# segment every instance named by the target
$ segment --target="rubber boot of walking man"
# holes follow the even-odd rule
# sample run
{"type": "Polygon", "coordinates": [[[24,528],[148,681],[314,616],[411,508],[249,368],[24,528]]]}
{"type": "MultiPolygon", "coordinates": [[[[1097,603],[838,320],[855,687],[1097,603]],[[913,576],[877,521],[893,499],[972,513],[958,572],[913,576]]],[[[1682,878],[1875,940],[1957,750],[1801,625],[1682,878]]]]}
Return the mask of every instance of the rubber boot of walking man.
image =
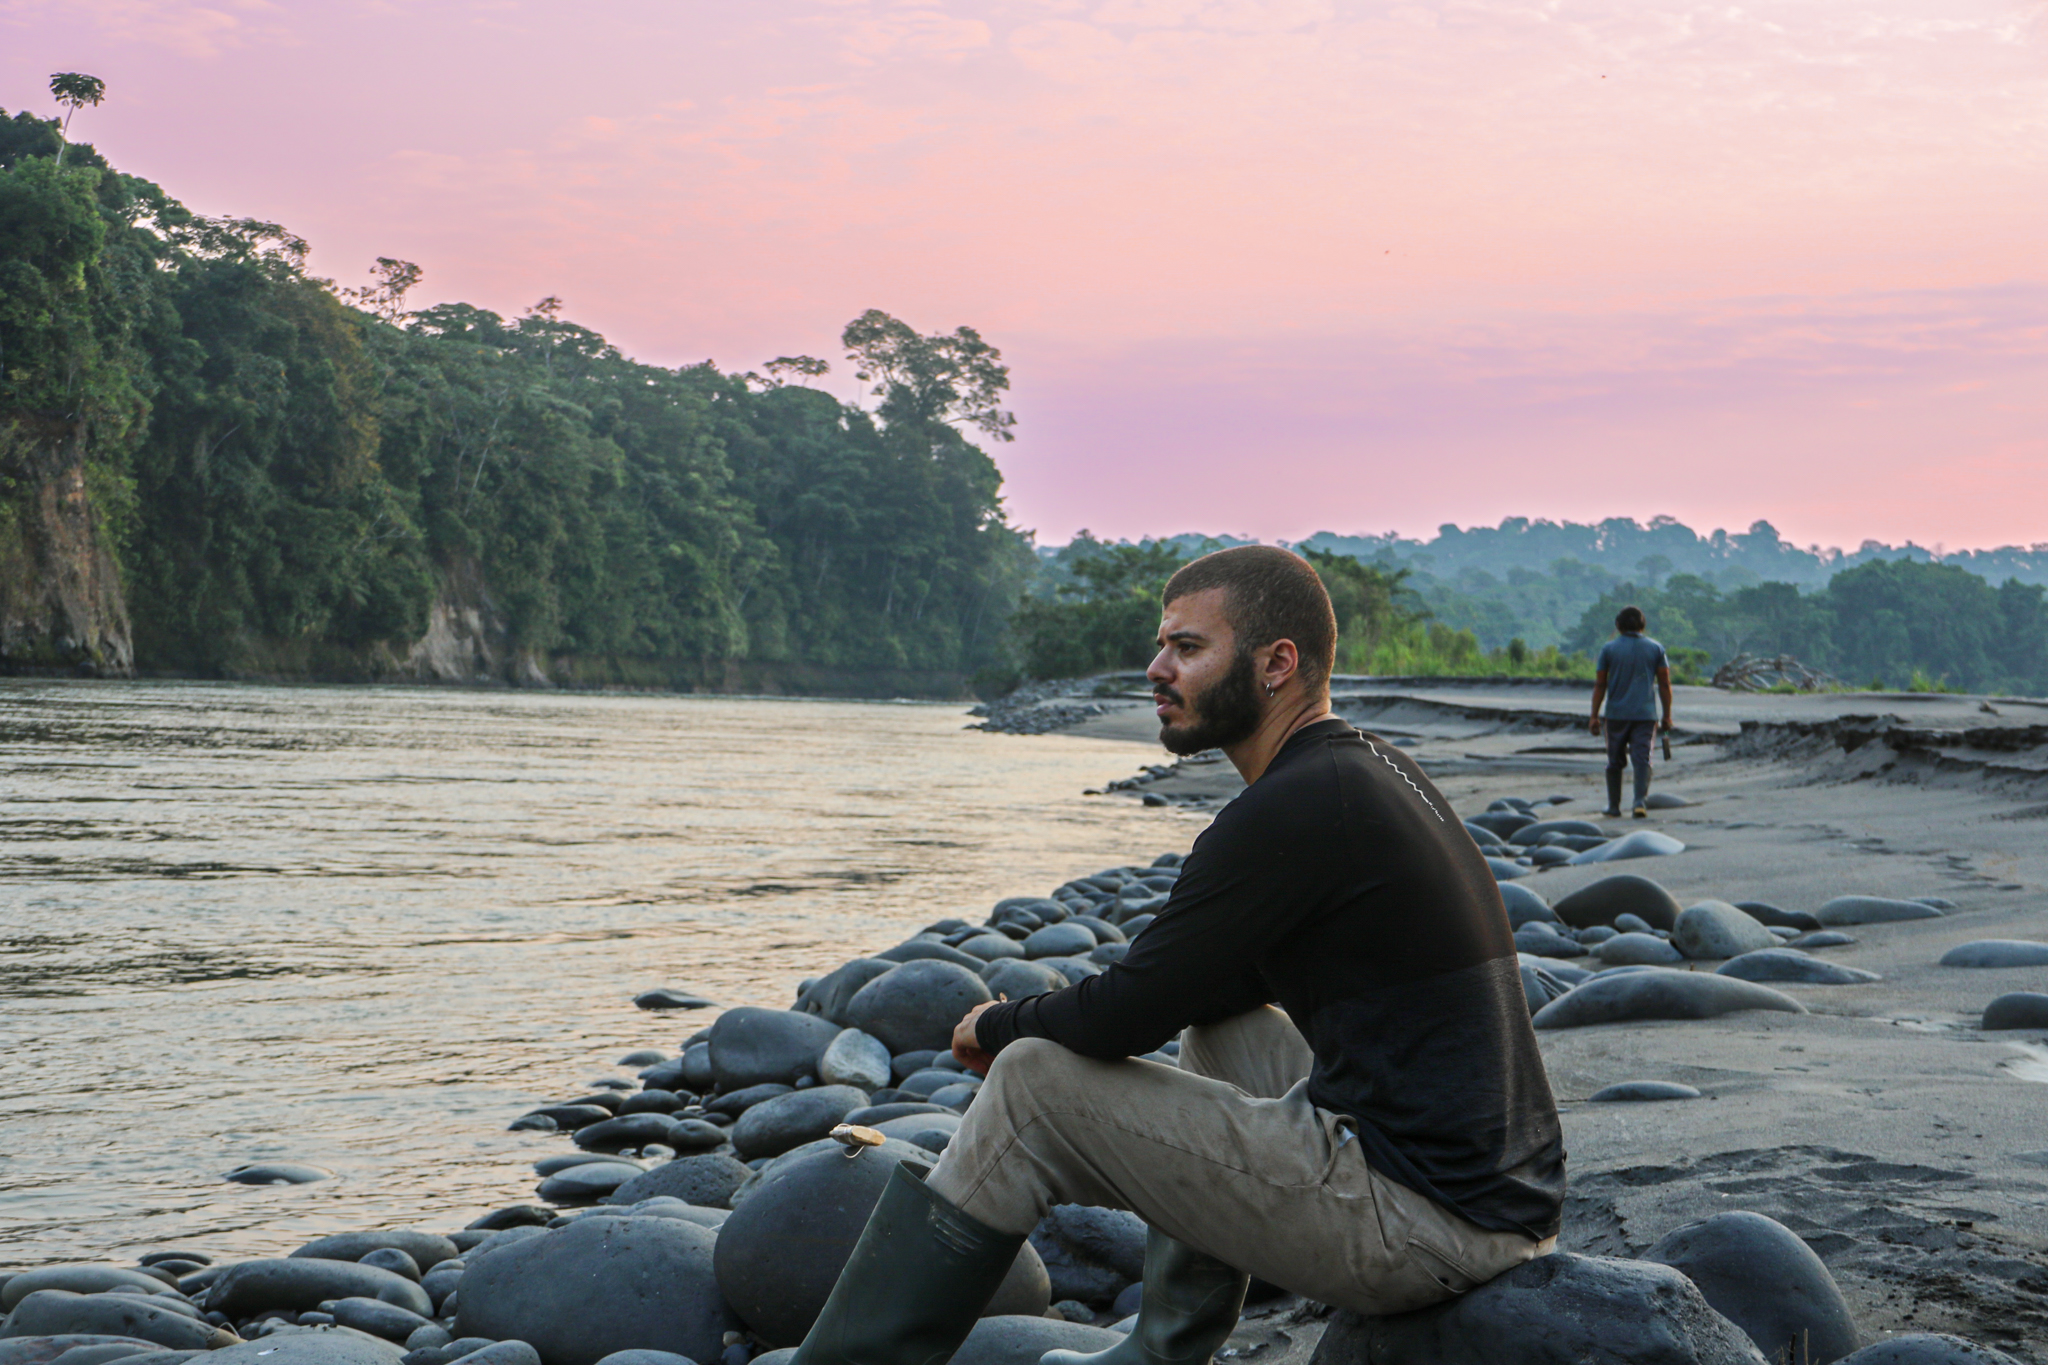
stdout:
{"type": "Polygon", "coordinates": [[[1131,1209],[1149,1224],[1139,1321],[1121,1343],[1093,1356],[1053,1351],[1046,1365],[1206,1365],[1235,1327],[1249,1274],[1327,1304],[1381,1316],[1447,1300],[1554,1248],[1565,1184],[1561,1127],[1530,1022],[1516,950],[1497,884],[1450,804],[1403,750],[1332,715],[1327,691],[1337,629],[1326,591],[1308,563],[1278,548],[1243,545],[1192,561],[1167,584],[1151,681],[1164,746],[1181,755],[1219,748],[1249,784],[1195,840],[1166,906],[1103,973],[1046,994],[974,1007],[954,1030],[953,1055],[987,1078],[935,1168],[897,1166],[848,1264],[792,1365],[941,1365],[967,1336],[1029,1233],[1057,1203],[1131,1209]],[[1177,1066],[1141,1059],[1178,1036],[1177,1066]]]}
{"type": "Polygon", "coordinates": [[[1599,654],[1589,729],[1595,736],[1605,733],[1607,748],[1606,786],[1607,802],[1606,816],[1619,818],[1624,765],[1632,765],[1634,780],[1633,817],[1648,818],[1647,800],[1651,784],[1651,743],[1657,730],[1671,731],[1672,689],[1668,660],[1662,644],[1644,634],[1647,622],[1642,609],[1633,605],[1624,607],[1616,616],[1617,637],[1607,643],[1599,654]]]}

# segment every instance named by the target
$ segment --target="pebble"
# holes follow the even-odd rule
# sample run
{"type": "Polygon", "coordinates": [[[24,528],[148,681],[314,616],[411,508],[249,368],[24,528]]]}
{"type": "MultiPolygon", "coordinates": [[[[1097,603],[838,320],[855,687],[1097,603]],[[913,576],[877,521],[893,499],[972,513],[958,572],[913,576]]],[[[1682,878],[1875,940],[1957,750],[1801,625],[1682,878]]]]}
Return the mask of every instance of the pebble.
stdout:
{"type": "MultiPolygon", "coordinates": [[[[851,1161],[837,1152],[820,1152],[783,1165],[775,1177],[746,1198],[721,1231],[714,1258],[719,1287],[750,1330],[773,1347],[799,1344],[816,1318],[899,1161],[877,1147],[851,1161]]],[[[985,1312],[1043,1313],[1051,1301],[1046,1270],[1027,1243],[985,1312]]]]}
{"type": "Polygon", "coordinates": [[[391,1271],[417,1283],[422,1279],[422,1270],[414,1258],[399,1248],[387,1246],[375,1249],[358,1258],[359,1263],[391,1271]]]}
{"type": "Polygon", "coordinates": [[[1596,925],[1588,928],[1572,931],[1576,941],[1590,948],[1615,937],[1622,931],[1613,926],[1596,925]]]}
{"type": "Polygon", "coordinates": [[[979,1082],[970,1077],[939,1088],[929,1096],[931,1102],[956,1110],[964,1110],[973,1099],[979,1088],[979,1082]]]}
{"type": "Polygon", "coordinates": [[[426,1314],[417,1313],[373,1298],[351,1297],[338,1300],[322,1301],[318,1311],[329,1315],[340,1325],[396,1342],[405,1342],[418,1329],[434,1326],[426,1314]]]}
{"type": "Polygon", "coordinates": [[[94,1294],[122,1288],[140,1289],[151,1294],[161,1294],[167,1289],[162,1281],[141,1271],[106,1265],[81,1264],[43,1267],[20,1272],[0,1280],[0,1310],[10,1310],[30,1293],[47,1289],[62,1290],[83,1294],[94,1294]]]}
{"type": "Polygon", "coordinates": [[[1574,854],[1570,861],[1571,865],[1580,866],[1643,858],[1668,856],[1683,852],[1687,846],[1683,841],[1659,831],[1649,830],[1636,830],[1596,847],[1574,854]]]}
{"type": "Polygon", "coordinates": [[[116,1292],[82,1293],[59,1289],[37,1289],[18,1299],[5,1321],[4,1336],[25,1337],[84,1334],[130,1338],[177,1350],[197,1350],[230,1344],[236,1339],[233,1334],[151,1301],[147,1296],[116,1292]]]}
{"type": "Polygon", "coordinates": [[[951,1361],[951,1365],[1038,1365],[1045,1353],[1056,1350],[1087,1354],[1098,1353],[1124,1341],[1124,1337],[1114,1332],[1049,1316],[1000,1315],[984,1317],[977,1323],[951,1361]]]}
{"type": "Polygon", "coordinates": [[[799,993],[796,1008],[804,1012],[817,1015],[843,1027],[846,1025],[845,1008],[855,994],[870,981],[893,969],[898,963],[878,958],[864,958],[849,962],[818,980],[799,993]]]}
{"type": "Polygon", "coordinates": [[[642,1113],[612,1118],[578,1128],[572,1137],[577,1146],[589,1151],[612,1152],[664,1141],[674,1121],[666,1115],[642,1113]]]}
{"type": "MultiPolygon", "coordinates": [[[[536,1174],[543,1177],[550,1176],[576,1166],[595,1164],[627,1164],[639,1169],[646,1169],[639,1163],[617,1155],[586,1152],[554,1154],[535,1161],[532,1166],[536,1174]]],[[[333,1259],[349,1259],[344,1256],[333,1259]]]]}
{"type": "Polygon", "coordinates": [[[847,1085],[824,1085],[775,1098],[749,1108],[732,1127],[731,1140],[741,1160],[776,1156],[801,1144],[824,1137],[852,1111],[869,1106],[869,1092],[847,1085]]]}
{"type": "Polygon", "coordinates": [[[722,1092],[768,1083],[790,1084],[800,1075],[815,1074],[820,1056],[841,1030],[832,1021],[799,1011],[743,1006],[725,1012],[706,1035],[714,1084],[722,1092]]]}
{"type": "Polygon", "coordinates": [[[1634,874],[1619,874],[1603,878],[1565,896],[1556,902],[1554,908],[1560,919],[1576,928],[1615,923],[1618,915],[1635,914],[1650,927],[1668,929],[1674,926],[1681,907],[1670,893],[1653,880],[1634,874]]]}
{"type": "Polygon", "coordinates": [[[615,1189],[606,1199],[607,1204],[630,1205],[657,1196],[670,1196],[696,1206],[717,1208],[727,1206],[733,1195],[751,1174],[747,1166],[733,1157],[716,1152],[693,1156],[679,1157],[647,1171],[615,1189]]]}
{"type": "Polygon", "coordinates": [[[326,1300],[353,1297],[369,1297],[392,1303],[426,1317],[433,1307],[422,1287],[396,1274],[350,1261],[294,1256],[289,1258],[262,1259],[240,1262],[227,1267],[206,1293],[205,1307],[238,1320],[269,1309],[308,1310],[326,1300]]]}
{"type": "Polygon", "coordinates": [[[1940,958],[1939,965],[1947,967],[1986,968],[2030,967],[2048,966],[2048,943],[2020,940],[1978,940],[1952,948],[1940,958]]]}
{"type": "Polygon", "coordinates": [[[888,1048],[877,1039],[857,1029],[848,1028],[839,1033],[826,1048],[819,1061],[818,1078],[827,1086],[847,1085],[871,1092],[889,1084],[892,1078],[891,1058],[888,1048]]]}
{"type": "Polygon", "coordinates": [[[618,1060],[617,1066],[637,1068],[649,1066],[670,1060],[668,1054],[652,1049],[635,1050],[618,1060]]]}
{"type": "Polygon", "coordinates": [[[1070,920],[1033,931],[1023,943],[1024,954],[1033,959],[1070,956],[1085,956],[1098,946],[1100,940],[1088,926],[1070,920]]]}
{"type": "Polygon", "coordinates": [[[992,963],[982,974],[985,984],[995,997],[1016,1000],[1064,988],[1069,983],[1066,977],[1045,961],[1006,960],[992,963]]]}
{"type": "Polygon", "coordinates": [[[1784,946],[1803,949],[1812,949],[1853,945],[1857,940],[1853,937],[1834,930],[1820,930],[1801,934],[1787,941],[1784,946]]]}
{"type": "Polygon", "coordinates": [[[576,1166],[545,1178],[536,1187],[536,1196],[554,1204],[598,1200],[628,1181],[646,1173],[639,1165],[603,1162],[576,1166]]]}
{"type": "Polygon", "coordinates": [[[633,1349],[614,1353],[603,1358],[597,1365],[698,1365],[687,1357],[668,1352],[642,1349],[633,1349]]]}
{"type": "Polygon", "coordinates": [[[1808,1012],[1799,1002],[1769,987],[1713,974],[1648,967],[1625,972],[1604,973],[1576,987],[1538,1012],[1531,1022],[1537,1029],[1564,1028],[1647,1019],[1703,1019],[1743,1010],[1768,1010],[1800,1014],[1808,1012]]]}
{"type": "Polygon", "coordinates": [[[1313,1365],[1488,1365],[1498,1362],[1596,1362],[1611,1365],[1762,1365],[1763,1357],[1737,1326],[1713,1310],[1693,1283],[1675,1269],[1650,1262],[1592,1257],[1561,1251],[1525,1263],[1445,1304],[1388,1317],[1366,1317],[1345,1310],[1335,1313],[1311,1360],[1313,1365]]]}
{"type": "Polygon", "coordinates": [[[556,1131],[573,1132],[592,1124],[602,1122],[614,1116],[615,1110],[605,1106],[578,1104],[552,1106],[531,1111],[521,1116],[511,1125],[514,1131],[537,1120],[546,1120],[546,1126],[540,1131],[556,1131]]]}
{"type": "Polygon", "coordinates": [[[1644,932],[1623,932],[1593,947],[1590,952],[1597,960],[1610,965],[1668,965],[1684,961],[1686,956],[1669,942],[1653,934],[1644,932]]]}
{"type": "Polygon", "coordinates": [[[1822,905],[1816,915],[1820,923],[1827,926],[1846,926],[1907,921],[1942,917],[1942,911],[1921,901],[1893,899],[1872,896],[1853,895],[1833,898],[1822,905]]]}
{"type": "Polygon", "coordinates": [[[1524,812],[1511,810],[1491,811],[1465,819],[1464,823],[1487,831],[1499,839],[1504,839],[1523,827],[1537,823],[1536,818],[1524,812]]]}
{"type": "Polygon", "coordinates": [[[704,1008],[715,1008],[715,1002],[686,991],[670,988],[660,988],[644,992],[634,997],[633,1003],[639,1008],[647,1010],[690,1010],[704,1008]]]}
{"type": "Polygon", "coordinates": [[[986,962],[1001,959],[1017,959],[1027,956],[1027,949],[1016,940],[1002,933],[981,933],[963,941],[958,947],[970,956],[986,962]]]}
{"type": "Polygon", "coordinates": [[[1735,906],[1766,926],[1790,928],[1802,932],[1820,930],[1822,926],[1818,918],[1809,912],[1783,909],[1767,903],[1752,900],[1736,901],[1735,906]]]}
{"type": "Polygon", "coordinates": [[[1559,923],[1559,917],[1541,895],[1529,887],[1513,882],[1500,884],[1499,891],[1508,914],[1510,927],[1518,929],[1526,924],[1543,922],[1559,923]]]}
{"type": "Polygon", "coordinates": [[[1492,856],[1488,856],[1484,859],[1497,882],[1507,882],[1529,874],[1530,869],[1507,859],[1492,856]]]}
{"type": "Polygon", "coordinates": [[[913,961],[873,980],[854,995],[847,1008],[847,1023],[879,1039],[893,1054],[921,1049],[950,1050],[953,1027],[973,1006],[994,999],[984,982],[975,972],[947,961],[913,961]]]}
{"type": "Polygon", "coordinates": [[[982,964],[981,960],[933,939],[914,938],[876,955],[881,958],[901,964],[914,961],[937,960],[977,970],[982,964]]]}
{"type": "Polygon", "coordinates": [[[1788,947],[1774,947],[1748,952],[1730,959],[1717,969],[1717,974],[1747,981],[1831,985],[1865,984],[1882,980],[1877,973],[1816,958],[1801,950],[1788,947]]]}
{"type": "Polygon", "coordinates": [[[205,1365],[397,1365],[403,1355],[396,1345],[373,1336],[342,1327],[315,1329],[289,1328],[266,1335],[261,1341],[246,1341],[205,1355],[205,1365]]]}
{"type": "Polygon", "coordinates": [[[1536,844],[1545,836],[1554,834],[1588,836],[1605,840],[1607,834],[1600,826],[1589,821],[1577,819],[1538,820],[1522,826],[1507,836],[1507,841],[1510,845],[1528,847],[1536,844]]]}
{"type": "Polygon", "coordinates": [[[525,1341],[515,1339],[495,1341],[470,1353],[454,1358],[459,1365],[543,1365],[542,1357],[534,1347],[525,1341]]]}
{"type": "Polygon", "coordinates": [[[711,1266],[716,1234],[684,1219],[595,1217],[472,1258],[459,1295],[456,1330],[464,1335],[528,1342],[549,1365],[590,1365],[614,1351],[636,1348],[662,1349],[700,1360],[716,1359],[723,1347],[723,1334],[734,1327],[711,1266]]]}
{"type": "Polygon", "coordinates": [[[1840,1358],[1835,1365],[2022,1365],[2017,1359],[2003,1352],[1948,1334],[1911,1333],[1890,1338],[1840,1358]]]}
{"type": "Polygon", "coordinates": [[[1719,900],[1705,900],[1682,911],[1672,929],[1672,943],[1685,957],[1698,960],[1718,960],[1773,947],[1776,941],[1765,925],[1735,906],[1719,900]]]}
{"type": "MultiPolygon", "coordinates": [[[[691,1154],[715,1150],[725,1145],[728,1140],[727,1131],[713,1123],[698,1118],[684,1118],[675,1121],[669,1131],[667,1145],[679,1153],[691,1154]]],[[[650,1149],[642,1148],[643,1154],[650,1149]]]]}
{"type": "Polygon", "coordinates": [[[1860,1338],[1851,1312],[1829,1270],[1807,1243],[1783,1224],[1755,1212],[1731,1211],[1681,1226],[1658,1240],[1644,1255],[1645,1260],[1671,1266],[1692,1281],[1710,1306],[1743,1330],[1768,1359],[1827,1364],[1856,1350],[1860,1338]]]}
{"type": "Polygon", "coordinates": [[[1590,1102],[1602,1103],[1617,1102],[1653,1102],[1702,1099],[1702,1092],[1691,1086],[1673,1082],[1650,1080],[1638,1080],[1617,1083],[1604,1087],[1589,1097],[1590,1102]]]}
{"type": "Polygon", "coordinates": [[[1986,1031],[2048,1029],[2048,994],[2021,991],[2008,993],[1995,998],[1985,1007],[1981,1027],[1986,1031]]]}
{"type": "Polygon", "coordinates": [[[1649,795],[1644,803],[1649,810],[1665,810],[1691,807],[1699,803],[1670,792],[1654,792],[1649,795]]]}
{"type": "Polygon", "coordinates": [[[622,1115],[641,1113],[671,1114],[684,1105],[681,1097],[672,1091],[656,1087],[650,1087],[627,1097],[623,1100],[617,1112],[622,1115]]]}
{"type": "Polygon", "coordinates": [[[222,1178],[229,1182],[251,1185],[306,1184],[332,1178],[335,1172],[320,1167],[304,1164],[284,1162],[263,1162],[239,1166],[225,1173],[222,1178]]]}
{"type": "Polygon", "coordinates": [[[792,1086],[779,1083],[770,1083],[743,1088],[720,1095],[708,1101],[704,1107],[709,1113],[735,1119],[748,1108],[773,1098],[794,1092],[792,1086]]]}

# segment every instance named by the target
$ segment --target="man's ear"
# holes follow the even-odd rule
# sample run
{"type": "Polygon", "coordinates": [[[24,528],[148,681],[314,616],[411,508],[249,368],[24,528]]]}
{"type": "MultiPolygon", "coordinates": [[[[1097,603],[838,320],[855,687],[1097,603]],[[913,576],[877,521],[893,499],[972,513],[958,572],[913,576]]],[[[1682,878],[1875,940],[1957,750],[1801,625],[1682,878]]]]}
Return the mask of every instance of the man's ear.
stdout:
{"type": "Polygon", "coordinates": [[[1265,657],[1261,670],[1261,684],[1276,689],[1299,672],[1299,652],[1293,641],[1283,638],[1266,647],[1262,653],[1265,657]]]}

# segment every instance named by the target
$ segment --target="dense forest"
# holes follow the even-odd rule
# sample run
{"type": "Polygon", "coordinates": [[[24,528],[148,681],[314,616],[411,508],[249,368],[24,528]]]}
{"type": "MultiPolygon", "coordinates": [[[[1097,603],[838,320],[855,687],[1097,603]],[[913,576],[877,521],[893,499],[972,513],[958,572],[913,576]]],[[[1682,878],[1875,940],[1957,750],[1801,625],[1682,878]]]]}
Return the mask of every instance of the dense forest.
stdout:
{"type": "Polygon", "coordinates": [[[364,288],[339,288],[306,272],[307,244],[276,224],[196,216],[150,182],[111,170],[88,144],[64,144],[57,124],[25,114],[0,119],[0,562],[10,626],[0,644],[8,665],[119,665],[78,629],[79,603],[37,632],[38,578],[62,577],[50,518],[84,496],[97,546],[118,572],[140,670],[220,676],[424,676],[843,690],[958,691],[971,675],[1006,663],[1006,619],[1035,564],[1028,541],[1003,520],[997,466],[962,430],[1007,440],[1002,356],[971,329],[927,336],[876,310],[850,323],[842,339],[871,407],[855,407],[807,386],[829,363],[783,356],[759,374],[639,365],[545,300],[514,320],[459,303],[407,310],[418,267],[385,259],[364,288]]]}

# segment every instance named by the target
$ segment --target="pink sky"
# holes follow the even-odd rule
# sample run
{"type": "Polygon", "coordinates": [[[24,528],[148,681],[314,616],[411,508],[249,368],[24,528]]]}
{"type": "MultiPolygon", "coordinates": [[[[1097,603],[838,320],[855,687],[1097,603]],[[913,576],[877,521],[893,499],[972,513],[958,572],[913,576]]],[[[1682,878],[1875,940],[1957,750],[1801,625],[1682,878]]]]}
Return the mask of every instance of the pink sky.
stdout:
{"type": "Polygon", "coordinates": [[[1670,513],[1703,531],[1768,518],[1794,541],[1853,545],[1866,537],[1968,546],[2048,541],[2048,7],[2039,0],[1445,0],[745,0],[435,0],[0,0],[0,106],[49,112],[48,74],[82,69],[108,81],[109,99],[73,127],[123,169],[155,179],[199,211],[278,220],[313,241],[315,269],[352,284],[378,254],[417,260],[427,271],[418,302],[457,298],[514,313],[547,293],[640,359],[748,368],[793,351],[837,358],[837,328],[878,306],[927,331],[973,324],[1012,362],[1020,439],[999,451],[1013,517],[1047,541],[1197,530],[1292,538],[1316,531],[1429,533],[1438,523],[1670,513]]]}

